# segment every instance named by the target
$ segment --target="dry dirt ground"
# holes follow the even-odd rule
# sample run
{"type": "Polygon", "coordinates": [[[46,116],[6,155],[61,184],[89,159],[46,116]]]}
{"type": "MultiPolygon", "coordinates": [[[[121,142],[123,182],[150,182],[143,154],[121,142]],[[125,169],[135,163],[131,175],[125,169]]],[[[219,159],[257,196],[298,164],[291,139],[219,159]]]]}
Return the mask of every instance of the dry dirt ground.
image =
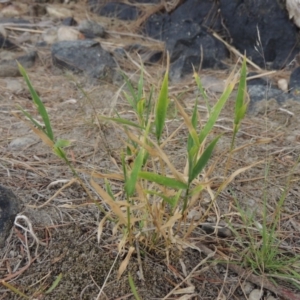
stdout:
{"type": "MultiPolygon", "coordinates": [[[[21,214],[27,217],[39,241],[35,240],[32,234],[19,227],[14,228],[4,248],[0,250],[0,280],[4,279],[31,299],[134,299],[127,279],[130,271],[142,299],[190,299],[247,299],[250,282],[224,265],[219,264],[212,258],[193,270],[206,256],[196,248],[171,246],[167,258],[165,248],[158,244],[156,249],[148,249],[142,244],[138,245],[143,256],[140,263],[138,255],[134,254],[124,274],[117,281],[117,272],[126,252],[119,256],[117,247],[121,236],[113,235],[111,226],[105,226],[100,244],[97,240],[97,229],[103,215],[97,206],[91,201],[82,187],[74,183],[59,192],[59,189],[72,180],[72,174],[66,165],[51,152],[20,117],[19,104],[39,119],[22,78],[0,78],[0,183],[9,188],[23,201],[24,208],[21,214]],[[60,273],[62,278],[56,287],[50,293],[45,293],[60,273]],[[168,295],[180,283],[179,292],[168,295]],[[24,144],[12,144],[19,137],[24,144]],[[143,270],[144,280],[140,278],[143,270]]],[[[299,253],[300,227],[299,177],[300,173],[299,165],[294,168],[299,157],[300,143],[300,103],[287,101],[282,108],[273,99],[261,102],[253,111],[247,114],[237,138],[236,147],[240,147],[230,161],[227,177],[236,170],[260,162],[237,176],[227,189],[218,196],[215,207],[210,210],[204,222],[217,222],[217,211],[222,223],[226,218],[240,226],[236,200],[249,214],[255,210],[259,219],[263,204],[263,199],[267,199],[268,217],[272,218],[289,177],[289,187],[278,231],[286,246],[293,253],[299,253]]],[[[116,171],[116,164],[120,166],[120,152],[123,148],[120,130],[114,125],[104,122],[98,123],[95,116],[99,114],[110,115],[115,110],[124,117],[132,116],[128,105],[121,92],[123,86],[102,82],[93,83],[83,75],[72,75],[52,67],[49,48],[39,52],[39,59],[34,68],[27,71],[49,113],[55,136],[72,140],[72,145],[67,148],[67,153],[93,195],[102,206],[101,199],[94,193],[89,182],[92,171],[104,173],[116,171]],[[83,96],[78,86],[82,86],[88,97],[83,96]]],[[[224,133],[215,150],[211,165],[217,164],[211,176],[215,179],[213,189],[214,193],[223,179],[225,167],[224,149],[228,149],[231,140],[234,97],[231,97],[214,129],[213,135],[224,133]]],[[[184,81],[170,86],[171,108],[165,136],[169,136],[183,121],[172,105],[172,100],[184,91],[180,100],[190,114],[197,94],[196,86],[190,77],[184,81]]],[[[195,245],[202,244],[235,260],[239,259],[239,253],[229,246],[234,243],[234,237],[218,238],[214,235],[209,236],[197,228],[187,239],[187,243],[195,245]]],[[[186,159],[185,148],[187,129],[183,126],[166,147],[166,151],[179,171],[183,171],[186,159]]],[[[163,64],[146,68],[145,79],[145,91],[160,78],[164,71],[163,64]]],[[[204,192],[194,208],[201,216],[210,204],[208,195],[204,192]]],[[[0,299],[20,299],[25,298],[0,285],[0,299]]],[[[202,71],[201,76],[213,76],[216,81],[226,79],[228,71],[202,71]]],[[[127,62],[127,74],[139,74],[139,70],[133,63],[127,62]]],[[[199,102],[199,111],[203,121],[207,118],[204,101],[199,102]]],[[[209,95],[213,104],[220,94],[212,89],[209,95]]],[[[299,293],[294,287],[282,282],[282,286],[299,293]]],[[[272,293],[264,288],[264,299],[272,293]]],[[[29,228],[29,223],[19,220],[25,228],[29,228]]],[[[113,41],[105,41],[112,47],[113,41]]]]}

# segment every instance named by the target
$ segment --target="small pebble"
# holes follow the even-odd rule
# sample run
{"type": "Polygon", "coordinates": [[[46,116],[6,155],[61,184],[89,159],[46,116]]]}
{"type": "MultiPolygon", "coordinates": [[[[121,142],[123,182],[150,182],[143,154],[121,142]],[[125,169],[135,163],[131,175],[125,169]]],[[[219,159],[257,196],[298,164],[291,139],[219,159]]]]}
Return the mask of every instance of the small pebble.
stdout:
{"type": "Polygon", "coordinates": [[[263,294],[262,290],[255,289],[249,294],[249,298],[247,299],[252,300],[260,300],[263,294]]]}

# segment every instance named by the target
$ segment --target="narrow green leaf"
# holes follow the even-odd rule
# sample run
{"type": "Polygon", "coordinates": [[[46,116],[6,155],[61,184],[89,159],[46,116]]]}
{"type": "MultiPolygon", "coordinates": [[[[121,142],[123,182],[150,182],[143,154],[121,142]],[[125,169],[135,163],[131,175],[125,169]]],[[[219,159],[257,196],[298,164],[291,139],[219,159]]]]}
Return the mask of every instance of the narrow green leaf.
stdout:
{"type": "Polygon", "coordinates": [[[136,109],[133,99],[134,98],[131,98],[124,90],[123,94],[130,105],[134,110],[136,109]]]}
{"type": "Polygon", "coordinates": [[[58,147],[62,148],[67,147],[72,143],[68,140],[63,139],[59,139],[55,142],[55,146],[58,147]]]}
{"type": "Polygon", "coordinates": [[[162,193],[159,193],[154,191],[146,190],[147,195],[148,194],[155,195],[162,198],[164,202],[168,203],[172,208],[175,208],[178,202],[182,192],[182,190],[179,190],[176,194],[175,196],[171,197],[166,196],[162,193]]]}
{"type": "Polygon", "coordinates": [[[168,95],[168,70],[167,70],[164,77],[160,92],[156,106],[155,113],[156,138],[159,143],[162,134],[165,123],[166,113],[167,115],[167,110],[169,102],[168,95]]]}
{"type": "Polygon", "coordinates": [[[44,127],[40,125],[40,123],[36,121],[33,117],[20,106],[18,105],[19,108],[26,117],[40,130],[44,132],[46,135],[45,129],[44,127]]]}
{"type": "Polygon", "coordinates": [[[124,178],[124,182],[128,182],[127,181],[128,176],[126,167],[125,156],[123,152],[121,155],[121,159],[123,172],[124,178]]]}
{"type": "Polygon", "coordinates": [[[4,281],[1,281],[2,285],[3,285],[14,293],[26,299],[30,299],[30,297],[29,297],[15,287],[9,283],[4,281]]]}
{"type": "Polygon", "coordinates": [[[143,117],[145,106],[145,100],[146,99],[142,98],[138,101],[137,106],[137,113],[139,117],[140,121],[141,123],[142,121],[142,125],[144,125],[143,122],[143,117]]]}
{"type": "Polygon", "coordinates": [[[148,172],[143,171],[138,174],[140,178],[157,183],[166,187],[174,188],[179,189],[187,189],[188,187],[189,186],[185,183],[172,178],[171,178],[161,175],[149,172],[148,172]]]}
{"type": "Polygon", "coordinates": [[[128,94],[124,93],[128,101],[135,111],[136,111],[137,95],[131,82],[126,74],[122,72],[122,75],[130,92],[132,98],[129,97],[128,94]]]}
{"type": "Polygon", "coordinates": [[[107,179],[107,178],[104,179],[105,183],[106,191],[113,200],[115,200],[114,194],[113,194],[110,183],[107,179]]]}
{"type": "Polygon", "coordinates": [[[221,111],[229,97],[234,87],[234,83],[230,83],[218,101],[213,108],[207,122],[201,131],[199,135],[199,140],[200,144],[202,143],[209,133],[213,127],[216,122],[221,111]]]}
{"type": "Polygon", "coordinates": [[[58,285],[62,278],[62,273],[60,273],[52,284],[50,288],[44,293],[48,294],[51,293],[58,285]]]}
{"type": "Polygon", "coordinates": [[[247,72],[246,61],[246,56],[244,56],[243,62],[242,64],[241,73],[240,77],[238,90],[235,103],[235,118],[234,122],[235,124],[239,124],[246,113],[247,105],[245,105],[245,99],[247,90],[246,81],[247,72]]]}
{"type": "Polygon", "coordinates": [[[142,166],[144,157],[144,150],[140,150],[136,158],[135,158],[132,170],[130,174],[130,177],[126,179],[125,186],[125,190],[127,194],[128,197],[132,196],[135,190],[136,180],[137,182],[138,175],[142,166]]]}
{"type": "Polygon", "coordinates": [[[144,85],[143,74],[143,70],[142,68],[141,73],[138,84],[138,90],[136,99],[136,103],[138,103],[139,102],[142,97],[143,99],[143,91],[144,85]]]}
{"type": "Polygon", "coordinates": [[[46,131],[47,136],[53,141],[54,141],[54,137],[51,126],[48,114],[46,109],[43,103],[36,92],[32,85],[28,76],[25,70],[22,66],[22,65],[18,63],[18,66],[21,74],[25,80],[31,94],[33,101],[37,107],[38,111],[41,116],[43,120],[45,125],[46,131]]]}
{"type": "Polygon", "coordinates": [[[141,299],[138,294],[137,290],[132,277],[130,273],[129,274],[129,278],[128,276],[129,282],[129,284],[132,292],[136,300],[141,300],[141,299]]]}
{"type": "MultiPolygon", "coordinates": [[[[193,127],[196,131],[197,127],[198,121],[198,110],[197,106],[198,102],[196,99],[193,111],[192,120],[191,118],[191,123],[193,127]]],[[[189,133],[187,144],[187,149],[189,152],[191,148],[196,144],[192,135],[189,133]]],[[[197,138],[198,140],[198,135],[197,138]]]]}
{"type": "Polygon", "coordinates": [[[206,104],[209,114],[210,114],[211,108],[208,101],[208,97],[204,89],[201,81],[199,76],[195,71],[194,69],[194,77],[199,90],[205,100],[206,104]]]}
{"type": "Polygon", "coordinates": [[[191,176],[189,179],[190,184],[200,173],[206,165],[208,162],[212,154],[214,148],[216,144],[220,137],[221,136],[219,136],[215,138],[204,151],[203,153],[197,162],[192,171],[191,176]]]}
{"type": "Polygon", "coordinates": [[[68,160],[67,159],[66,155],[63,149],[59,147],[55,146],[53,147],[53,151],[55,154],[56,155],[60,158],[64,160],[68,160]]]}

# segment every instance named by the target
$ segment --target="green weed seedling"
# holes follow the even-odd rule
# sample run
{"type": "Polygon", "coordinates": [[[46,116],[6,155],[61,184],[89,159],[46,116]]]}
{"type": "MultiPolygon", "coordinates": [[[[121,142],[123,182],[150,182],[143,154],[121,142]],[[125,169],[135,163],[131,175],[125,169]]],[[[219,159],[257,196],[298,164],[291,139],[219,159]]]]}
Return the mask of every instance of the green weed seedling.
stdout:
{"type": "MultiPolygon", "coordinates": [[[[237,81],[237,74],[232,73],[228,85],[218,101],[213,107],[208,107],[209,117],[206,123],[199,128],[199,120],[196,99],[192,115],[188,115],[179,103],[175,101],[177,110],[189,132],[186,145],[188,173],[184,175],[184,170],[177,170],[164,148],[169,141],[165,134],[166,118],[170,101],[168,93],[168,67],[156,99],[152,88],[148,98],[145,94],[143,71],[141,73],[137,88],[124,76],[129,93],[124,92],[125,97],[135,114],[136,122],[124,119],[118,114],[112,118],[102,117],[106,120],[112,121],[121,127],[128,138],[125,144],[125,150],[121,156],[122,166],[122,174],[100,174],[106,178],[119,176],[124,182],[123,198],[116,199],[111,196],[111,183],[106,185],[106,191],[93,181],[92,185],[104,196],[103,200],[109,205],[113,203],[111,207],[112,213],[119,218],[118,226],[126,226],[127,241],[132,245],[135,239],[142,241],[151,248],[159,241],[164,241],[166,249],[174,242],[175,234],[174,229],[185,220],[187,214],[193,203],[192,199],[206,187],[199,178],[209,162],[216,145],[221,136],[211,137],[212,130],[237,81]],[[206,143],[209,136],[210,142],[206,143]],[[130,155],[130,160],[125,159],[130,155]]],[[[236,107],[235,132],[237,132],[246,110],[245,98],[246,76],[246,60],[244,59],[242,66],[236,107]]],[[[202,86],[199,76],[195,73],[195,80],[201,94],[207,102],[207,96],[202,86]]]]}
{"type": "Polygon", "coordinates": [[[39,114],[42,118],[44,124],[41,124],[36,120],[27,112],[20,106],[19,107],[23,113],[31,122],[34,127],[32,127],[33,131],[49,146],[51,147],[55,155],[62,159],[69,167],[72,171],[74,176],[78,177],[77,173],[67,157],[65,151],[62,149],[70,145],[70,141],[62,139],[55,139],[48,114],[46,109],[43,103],[32,85],[30,80],[25,70],[22,65],[18,64],[20,72],[24,79],[29,89],[33,102],[35,105],[39,114]]]}

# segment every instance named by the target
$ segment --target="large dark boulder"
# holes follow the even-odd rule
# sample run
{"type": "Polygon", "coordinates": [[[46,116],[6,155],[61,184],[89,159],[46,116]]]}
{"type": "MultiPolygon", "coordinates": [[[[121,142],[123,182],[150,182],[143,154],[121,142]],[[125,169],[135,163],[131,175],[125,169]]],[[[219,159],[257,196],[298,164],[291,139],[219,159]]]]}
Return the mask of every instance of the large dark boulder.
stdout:
{"type": "Polygon", "coordinates": [[[224,19],[224,22],[230,34],[233,46],[242,53],[246,52],[246,55],[255,63],[264,68],[267,67],[278,69],[283,67],[293,59],[300,49],[297,37],[297,27],[289,20],[288,15],[284,7],[279,4],[279,1],[269,0],[220,0],[221,13],[224,19]]]}
{"type": "Polygon", "coordinates": [[[203,68],[220,68],[224,67],[222,60],[228,57],[228,51],[224,45],[210,34],[207,28],[212,28],[215,30],[221,30],[221,21],[218,12],[218,7],[214,1],[200,0],[188,0],[170,14],[155,14],[149,18],[145,25],[145,31],[147,35],[166,42],[166,49],[170,54],[171,66],[170,75],[171,79],[179,79],[185,75],[193,71],[193,64],[197,70],[201,62],[203,68]]]}

